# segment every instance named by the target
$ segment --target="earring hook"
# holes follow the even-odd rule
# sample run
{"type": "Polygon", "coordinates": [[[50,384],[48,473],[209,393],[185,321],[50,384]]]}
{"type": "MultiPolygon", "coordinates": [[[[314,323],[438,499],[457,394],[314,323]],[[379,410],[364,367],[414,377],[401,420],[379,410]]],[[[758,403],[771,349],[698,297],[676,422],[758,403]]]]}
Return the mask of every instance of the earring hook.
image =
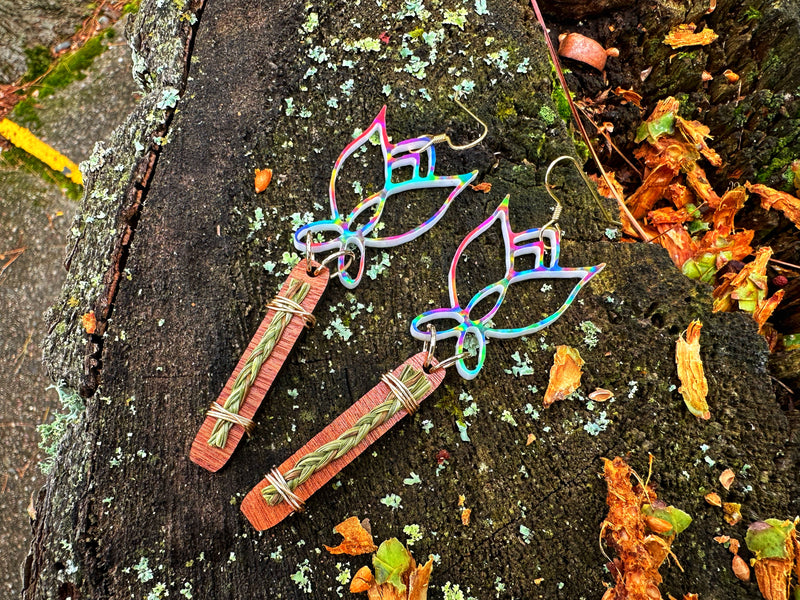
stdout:
{"type": "Polygon", "coordinates": [[[464,105],[457,98],[453,98],[454,102],[475,120],[483,127],[483,133],[475,140],[469,143],[461,145],[454,144],[451,138],[445,133],[435,135],[423,146],[415,151],[419,152],[423,152],[436,143],[447,142],[450,147],[455,150],[465,150],[473,147],[481,143],[488,133],[488,127],[486,123],[479,118],[464,105]]]}
{"type": "Polygon", "coordinates": [[[559,199],[553,192],[553,186],[549,181],[551,173],[556,164],[563,160],[568,160],[572,161],[581,177],[607,221],[614,224],[620,225],[622,224],[612,219],[598,197],[592,183],[584,172],[582,167],[578,160],[571,156],[567,155],[562,155],[551,162],[546,172],[545,179],[545,187],[549,195],[556,203],[556,207],[549,222],[540,229],[540,241],[542,232],[551,227],[558,229],[558,223],[563,207],[559,199]]]}

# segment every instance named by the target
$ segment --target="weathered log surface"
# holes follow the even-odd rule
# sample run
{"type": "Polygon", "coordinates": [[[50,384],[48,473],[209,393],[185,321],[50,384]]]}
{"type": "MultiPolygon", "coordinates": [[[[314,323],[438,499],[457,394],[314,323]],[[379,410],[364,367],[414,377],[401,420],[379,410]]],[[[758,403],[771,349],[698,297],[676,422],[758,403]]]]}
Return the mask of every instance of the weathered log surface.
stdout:
{"type": "MultiPolygon", "coordinates": [[[[337,563],[354,571],[367,561],[328,556],[320,546],[334,542],[333,526],[351,514],[370,518],[376,538],[404,537],[403,526],[418,523],[425,536],[412,547],[417,558],[439,553],[432,580],[437,588],[450,581],[475,598],[585,598],[602,596],[605,560],[596,543],[605,509],[600,457],[626,453],[642,473],[652,452],[661,497],[691,513],[695,520],[674,547],[686,572],[669,567],[663,589],[678,597],[691,590],[706,598],[759,598],[757,587],[734,579],[728,551],[710,539],[719,532],[742,538],[747,521],[800,512],[797,434],[777,407],[766,368],[766,347],[744,315],[711,315],[709,288],[683,278],[659,247],[611,242],[600,212],[570,170],[559,169],[566,235],[561,262],[568,266],[608,263],[564,316],[540,336],[491,344],[481,377],[465,383],[452,372],[414,418],[400,423],[308,502],[308,511],[257,535],[241,515],[237,504],[253,485],[375,384],[379,376],[421,348],[406,332],[414,315],[446,302],[445,275],[456,244],[510,193],[512,224],[518,231],[547,221],[552,204],[541,184],[549,161],[575,149],[551,99],[550,68],[540,33],[525,4],[493,1],[486,16],[468,6],[464,31],[442,20],[460,5],[430,6],[427,20],[367,1],[339,6],[213,0],[202,10],[192,46],[187,43],[191,18],[177,12],[175,3],[144,2],[133,26],[136,64],[148,95],[108,145],[95,152],[69,274],[46,352],[52,375],[89,395],[85,416],[65,440],[55,468],[37,503],[34,542],[26,569],[24,598],[176,597],[184,590],[202,598],[331,598],[340,587],[337,563]],[[294,212],[324,219],[330,168],[356,128],[367,128],[384,100],[389,104],[388,128],[395,141],[446,128],[457,141],[474,136],[475,128],[445,96],[466,78],[475,84],[466,101],[491,127],[483,145],[460,154],[440,147],[437,174],[479,171],[494,187],[488,196],[467,189],[431,234],[389,253],[390,267],[349,294],[334,281],[318,306],[319,325],[292,354],[259,414],[255,439],[241,447],[227,467],[213,476],[189,462],[188,452],[204,411],[221,390],[283,277],[294,212]],[[673,357],[675,339],[694,317],[703,320],[702,352],[709,378],[712,421],[697,422],[682,405],[673,357]],[[555,344],[577,346],[586,360],[583,391],[603,387],[616,391],[615,401],[593,407],[584,400],[561,401],[546,411],[539,408],[555,344]],[[726,466],[738,473],[725,499],[742,503],[745,522],[732,528],[702,499],[726,466]],[[403,40],[426,63],[431,52],[419,29],[444,32],[423,80],[408,73],[421,66],[399,55],[403,40]],[[273,167],[274,182],[261,197],[253,193],[253,168],[273,167]],[[470,442],[462,442],[454,420],[474,401],[481,412],[468,420],[470,442]],[[90,309],[101,317],[99,334],[90,339],[80,330],[80,315],[90,309]],[[375,51],[347,48],[385,31],[391,38],[375,51]],[[462,526],[457,502],[462,493],[473,512],[470,527],[462,526]],[[392,492],[402,497],[402,508],[393,511],[379,500],[392,492]],[[518,376],[510,372],[518,361],[529,363],[533,374],[518,376]],[[599,328],[596,345],[580,326],[587,321],[599,328]],[[308,588],[290,578],[307,564],[308,588]],[[412,471],[421,477],[421,485],[402,484],[412,471]],[[446,466],[436,464],[441,449],[451,453],[446,466]],[[174,117],[169,105],[181,91],[174,117]],[[181,65],[191,55],[187,80],[181,65]]],[[[499,277],[498,234],[471,244],[458,276],[464,298],[499,277]]],[[[538,285],[512,291],[497,320],[518,327],[543,310],[538,285]]],[[[387,234],[422,223],[431,211],[433,192],[387,207],[387,234]]],[[[340,203],[353,179],[369,185],[368,168],[340,176],[340,203]]]]}

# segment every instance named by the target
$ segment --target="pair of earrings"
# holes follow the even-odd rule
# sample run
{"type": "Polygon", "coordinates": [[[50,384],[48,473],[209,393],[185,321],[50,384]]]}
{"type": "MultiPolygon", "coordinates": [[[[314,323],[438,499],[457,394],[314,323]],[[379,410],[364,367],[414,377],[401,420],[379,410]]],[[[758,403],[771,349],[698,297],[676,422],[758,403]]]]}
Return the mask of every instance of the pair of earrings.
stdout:
{"type": "MultiPolygon", "coordinates": [[[[273,468],[242,502],[241,510],[256,529],[263,530],[275,525],[292,512],[302,511],[306,500],[404,416],[415,412],[422,401],[442,383],[447,368],[454,365],[465,380],[476,377],[485,363],[487,338],[505,339],[529,335],[548,326],[567,309],[584,285],[606,265],[571,268],[559,266],[561,203],[551,194],[557,205],[552,218],[545,226],[514,233],[509,222],[509,196],[505,197],[494,212],[463,239],[452,260],[448,276],[450,306],[427,311],[411,321],[410,335],[424,342],[424,349],[381,378],[380,382],[279,467],[273,468]],[[492,323],[511,285],[528,279],[578,279],[565,301],[548,316],[519,329],[495,328],[492,323]],[[496,221],[500,223],[505,249],[505,273],[501,279],[483,288],[463,306],[456,290],[456,269],[467,245],[492,227],[496,221]],[[439,362],[435,357],[436,339],[456,338],[456,354],[439,362]],[[496,294],[495,306],[478,319],[472,315],[474,307],[496,294]],[[533,266],[520,270],[515,262],[523,256],[533,256],[533,266]],[[470,368],[464,359],[475,354],[477,363],[470,368]],[[444,321],[450,326],[438,330],[433,323],[444,321]]],[[[345,148],[333,168],[330,187],[331,219],[303,226],[294,233],[295,246],[306,251],[306,258],[295,267],[277,297],[268,305],[269,311],[218,400],[212,406],[192,447],[191,460],[214,472],[225,463],[245,432],[251,432],[253,415],[303,328],[314,324],[312,312],[330,277],[326,264],[336,259],[338,279],[349,289],[356,287],[364,273],[365,247],[393,247],[418,237],[436,224],[457,196],[478,174],[436,177],[434,143],[445,141],[458,150],[476,145],[486,134],[467,146],[454,146],[446,135],[415,138],[392,145],[386,133],[384,106],[370,128],[345,148]],[[335,198],[335,181],[341,164],[377,131],[384,156],[385,188],[360,203],[345,219],[339,213],[335,198]],[[403,191],[430,187],[454,187],[444,204],[423,224],[399,236],[367,237],[378,226],[387,197],[403,191]],[[412,166],[412,178],[399,183],[392,183],[392,170],[412,166]],[[353,256],[351,247],[359,250],[360,262],[355,278],[346,271],[353,256]],[[374,212],[366,224],[353,230],[352,225],[360,215],[371,208],[374,212]],[[332,231],[339,237],[331,241],[315,242],[313,236],[332,231]],[[314,261],[314,252],[335,251],[320,263],[314,261]],[[419,173],[423,154],[427,157],[427,173],[419,173]]]]}

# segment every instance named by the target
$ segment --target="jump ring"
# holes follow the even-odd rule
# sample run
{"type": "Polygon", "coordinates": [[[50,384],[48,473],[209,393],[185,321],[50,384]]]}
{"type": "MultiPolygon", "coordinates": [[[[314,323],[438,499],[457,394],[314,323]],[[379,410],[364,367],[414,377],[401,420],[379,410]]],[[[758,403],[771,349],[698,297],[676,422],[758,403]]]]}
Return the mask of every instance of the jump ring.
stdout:
{"type": "Polygon", "coordinates": [[[352,251],[346,250],[341,250],[326,257],[314,271],[313,275],[317,276],[325,265],[335,259],[337,259],[341,256],[347,256],[348,260],[342,269],[339,269],[334,275],[347,270],[356,256],[352,251]]]}
{"type": "Polygon", "coordinates": [[[312,250],[312,236],[310,230],[306,236],[306,247],[305,254],[306,264],[309,265],[314,261],[314,254],[312,250]]]}
{"type": "Polygon", "coordinates": [[[427,370],[431,367],[431,361],[434,357],[436,345],[436,328],[431,324],[428,325],[428,330],[430,334],[430,339],[424,341],[423,351],[426,355],[423,365],[423,368],[427,370]]]}
{"type": "Polygon", "coordinates": [[[440,362],[431,369],[432,373],[440,369],[446,369],[453,365],[457,362],[457,361],[472,355],[468,352],[461,352],[446,359],[440,362]]]}

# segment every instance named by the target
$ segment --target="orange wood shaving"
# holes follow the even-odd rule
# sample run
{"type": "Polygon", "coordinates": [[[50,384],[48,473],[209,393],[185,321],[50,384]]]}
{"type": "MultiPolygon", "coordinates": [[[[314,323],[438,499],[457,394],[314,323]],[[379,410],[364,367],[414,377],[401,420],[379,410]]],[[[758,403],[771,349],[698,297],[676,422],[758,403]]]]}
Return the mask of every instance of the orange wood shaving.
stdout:
{"type": "Polygon", "coordinates": [[[721,235],[726,236],[733,232],[734,228],[734,218],[737,213],[743,206],[747,198],[746,192],[744,186],[737,186],[724,194],[720,202],[713,215],[713,228],[721,235]]]}
{"type": "Polygon", "coordinates": [[[97,324],[97,320],[94,311],[91,311],[81,316],[81,323],[83,327],[87,334],[93,334],[96,332],[97,324]]]}
{"type": "Polygon", "coordinates": [[[648,175],[636,192],[630,196],[626,203],[636,219],[641,219],[652,209],[656,202],[664,198],[668,186],[672,183],[675,176],[675,170],[668,164],[660,164],[648,175]]]}
{"type": "Polygon", "coordinates": [[[469,525],[471,516],[472,509],[466,508],[465,507],[461,513],[461,517],[462,525],[467,526],[469,525]]]}
{"type": "Polygon", "coordinates": [[[268,168],[263,170],[255,169],[255,189],[256,193],[260,193],[264,191],[268,186],[271,181],[272,177],[272,170],[268,168]]]}
{"type": "MultiPolygon", "coordinates": [[[[646,499],[644,491],[639,488],[635,491],[630,480],[632,474],[630,468],[621,457],[616,457],[613,461],[604,459],[604,475],[608,487],[607,502],[609,509],[601,535],[619,556],[610,567],[615,579],[615,586],[607,591],[603,598],[607,600],[662,599],[658,587],[662,580],[657,568],[656,562],[646,544],[646,530],[641,508],[646,499]]],[[[653,490],[648,490],[649,497],[652,501],[655,496],[653,490]]]]}
{"type": "Polygon", "coordinates": [[[700,355],[700,345],[699,341],[702,325],[699,319],[691,322],[686,332],[686,340],[681,333],[676,344],[676,359],[678,375],[682,385],[679,389],[687,406],[692,414],[703,419],[710,419],[710,413],[706,398],[708,393],[708,385],[704,372],[703,365],[700,355]]]}
{"type": "Polygon", "coordinates": [[[369,567],[367,566],[363,566],[357,571],[350,584],[350,593],[359,593],[366,592],[373,585],[374,577],[369,567]]]}
{"type": "Polygon", "coordinates": [[[482,182],[476,185],[469,185],[473,190],[487,194],[491,191],[492,184],[488,182],[482,182]]]}
{"type": "Polygon", "coordinates": [[[785,288],[777,291],[774,295],[758,303],[757,307],[753,314],[753,316],[759,327],[758,332],[763,335],[766,322],[782,300],[786,292],[785,288]]]}
{"type": "Polygon", "coordinates": [[[559,345],[554,356],[554,363],[550,370],[550,378],[543,402],[544,408],[548,408],[555,402],[563,399],[580,387],[580,382],[582,374],[581,367],[585,364],[578,350],[565,345],[559,345]]]}
{"type": "Polygon", "coordinates": [[[705,139],[710,137],[710,128],[697,121],[687,121],[679,116],[676,116],[676,123],[678,128],[687,140],[694,145],[697,150],[715,167],[719,167],[723,164],[720,156],[706,144],[705,139]]]}
{"type": "Polygon", "coordinates": [[[718,35],[712,30],[708,28],[704,28],[701,32],[695,34],[696,25],[692,24],[681,24],[672,29],[665,38],[663,43],[669,45],[674,49],[690,46],[710,44],[718,38],[718,35]]]}
{"type": "Polygon", "coordinates": [[[782,212],[788,218],[800,229],[800,199],[790,194],[769,187],[762,184],[750,184],[749,182],[745,184],[749,192],[760,195],[762,208],[769,210],[773,208],[782,212]]]}
{"type": "Polygon", "coordinates": [[[343,536],[344,540],[336,547],[323,546],[330,554],[346,554],[354,556],[376,551],[378,548],[373,542],[372,535],[362,525],[357,517],[353,516],[334,527],[334,531],[343,536]]]}
{"type": "Polygon", "coordinates": [[[613,90],[613,93],[623,98],[624,100],[633,104],[639,108],[642,108],[641,104],[642,96],[634,91],[623,88],[619,86],[613,90]]]}

